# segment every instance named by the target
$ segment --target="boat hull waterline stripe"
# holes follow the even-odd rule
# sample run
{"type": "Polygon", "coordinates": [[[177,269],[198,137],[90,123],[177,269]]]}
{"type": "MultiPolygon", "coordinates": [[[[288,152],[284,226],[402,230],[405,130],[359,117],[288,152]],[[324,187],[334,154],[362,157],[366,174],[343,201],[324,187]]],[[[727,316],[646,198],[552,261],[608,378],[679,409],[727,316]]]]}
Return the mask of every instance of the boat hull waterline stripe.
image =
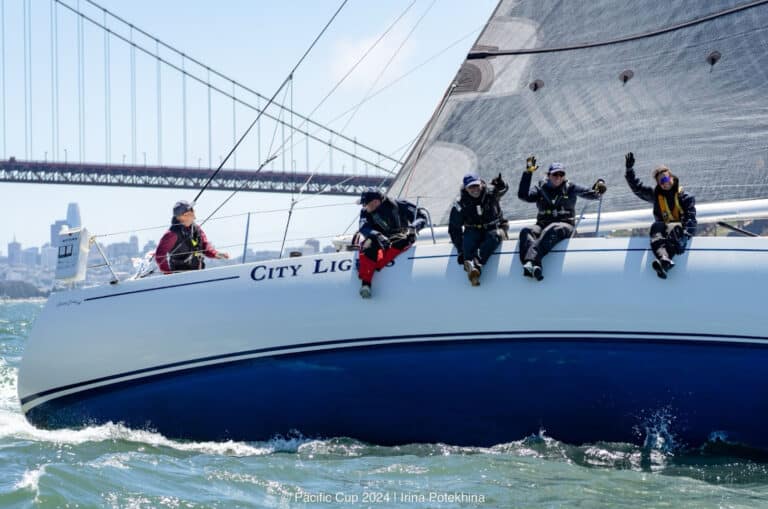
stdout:
{"type": "Polygon", "coordinates": [[[172,372],[237,362],[265,356],[287,356],[299,353],[306,353],[314,350],[321,351],[340,350],[389,344],[455,342],[464,341],[503,340],[513,342],[535,341],[610,342],[616,341],[637,343],[660,344],[678,343],[711,345],[739,343],[743,347],[768,348],[768,337],[739,335],[672,332],[668,333],[617,331],[501,331],[497,332],[450,333],[390,336],[333,340],[263,348],[193,359],[130,371],[79,382],[42,391],[20,398],[24,411],[32,407],[32,403],[43,398],[47,401],[63,395],[58,393],[71,394],[82,388],[88,389],[141,377],[142,375],[153,376],[172,372]]]}

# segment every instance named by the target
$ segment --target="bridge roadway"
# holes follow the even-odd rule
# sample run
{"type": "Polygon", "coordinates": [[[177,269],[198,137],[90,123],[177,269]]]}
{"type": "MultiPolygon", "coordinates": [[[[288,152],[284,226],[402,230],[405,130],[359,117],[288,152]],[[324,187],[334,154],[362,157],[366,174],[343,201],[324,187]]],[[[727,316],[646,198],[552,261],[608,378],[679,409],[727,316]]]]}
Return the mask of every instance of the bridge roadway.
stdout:
{"type": "MultiPolygon", "coordinates": [[[[138,165],[122,165],[91,163],[70,163],[35,161],[20,161],[12,157],[7,160],[0,160],[0,182],[75,185],[200,189],[215,170],[179,167],[161,167],[138,165]]],[[[309,173],[297,173],[284,172],[222,169],[208,187],[212,190],[289,193],[298,190],[310,177],[309,173]]],[[[311,193],[322,192],[329,195],[357,195],[368,187],[387,187],[393,182],[391,177],[333,174],[314,174],[304,192],[311,193]]]]}

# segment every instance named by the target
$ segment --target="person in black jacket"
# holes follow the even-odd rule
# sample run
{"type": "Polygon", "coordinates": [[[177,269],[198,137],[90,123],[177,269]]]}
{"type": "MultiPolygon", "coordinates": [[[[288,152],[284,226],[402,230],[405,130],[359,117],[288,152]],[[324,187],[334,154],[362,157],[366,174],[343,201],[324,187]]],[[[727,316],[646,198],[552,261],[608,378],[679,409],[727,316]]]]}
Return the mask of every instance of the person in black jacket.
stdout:
{"type": "Polygon", "coordinates": [[[659,278],[666,279],[668,271],[674,267],[673,256],[684,253],[690,238],[695,235],[697,227],[695,197],[683,191],[678,179],[667,166],[661,165],[655,168],[652,175],[657,185],[653,188],[643,185],[634,172],[635,157],[630,151],[625,157],[625,178],[632,191],[641,199],[653,204],[653,213],[655,220],[650,229],[651,246],[656,259],[651,263],[659,278]]]}
{"type": "Polygon", "coordinates": [[[404,200],[395,200],[385,197],[379,190],[369,189],[362,193],[360,201],[362,208],[360,215],[359,232],[362,238],[360,250],[358,273],[362,282],[360,290],[361,298],[371,298],[371,285],[374,271],[379,270],[391,262],[400,254],[410,248],[415,241],[417,232],[426,224],[426,215],[412,203],[404,200]]]}
{"type": "Polygon", "coordinates": [[[449,221],[449,235],[458,253],[457,262],[464,267],[472,286],[478,286],[482,269],[505,235],[506,222],[503,217],[499,201],[502,196],[508,191],[508,187],[500,174],[491,181],[492,188],[488,189],[486,183],[475,173],[470,173],[464,176],[462,189],[452,208],[449,221]]]}
{"type": "Polygon", "coordinates": [[[555,162],[549,166],[547,180],[542,180],[534,189],[530,189],[533,172],[537,169],[535,155],[527,159],[526,169],[521,178],[518,193],[519,199],[536,204],[538,208],[536,225],[521,230],[519,236],[519,249],[524,276],[534,278],[540,282],[543,278],[541,263],[542,259],[558,242],[571,236],[575,226],[575,204],[578,197],[594,200],[599,199],[607,189],[604,179],[598,179],[591,189],[572,183],[565,178],[565,168],[563,164],[555,162]]]}

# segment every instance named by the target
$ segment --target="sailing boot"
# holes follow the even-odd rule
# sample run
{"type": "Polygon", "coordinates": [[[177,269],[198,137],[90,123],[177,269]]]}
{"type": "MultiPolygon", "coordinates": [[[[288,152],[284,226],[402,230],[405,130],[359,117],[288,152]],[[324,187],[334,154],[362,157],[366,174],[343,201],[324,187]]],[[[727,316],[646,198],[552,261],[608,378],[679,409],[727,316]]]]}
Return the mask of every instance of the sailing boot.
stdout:
{"type": "Polygon", "coordinates": [[[538,265],[534,265],[532,273],[533,273],[533,277],[538,281],[542,281],[544,278],[541,266],[538,265]]]}
{"type": "Polygon", "coordinates": [[[662,279],[666,279],[667,278],[667,274],[662,261],[654,259],[652,263],[652,267],[656,272],[657,276],[662,279]]]}
{"type": "Polygon", "coordinates": [[[464,264],[464,268],[467,273],[470,282],[472,286],[479,286],[479,278],[481,273],[480,269],[476,265],[476,263],[472,260],[465,260],[464,264]]]}
{"type": "Polygon", "coordinates": [[[671,259],[667,258],[662,258],[660,261],[665,272],[667,272],[673,268],[674,268],[675,264],[671,259]]]}
{"type": "Polygon", "coordinates": [[[371,297],[371,285],[370,283],[362,282],[362,284],[359,292],[361,297],[364,299],[367,299],[371,297]]]}
{"type": "Polygon", "coordinates": [[[532,262],[531,261],[527,261],[523,266],[523,276],[533,278],[534,276],[534,266],[532,262]]]}

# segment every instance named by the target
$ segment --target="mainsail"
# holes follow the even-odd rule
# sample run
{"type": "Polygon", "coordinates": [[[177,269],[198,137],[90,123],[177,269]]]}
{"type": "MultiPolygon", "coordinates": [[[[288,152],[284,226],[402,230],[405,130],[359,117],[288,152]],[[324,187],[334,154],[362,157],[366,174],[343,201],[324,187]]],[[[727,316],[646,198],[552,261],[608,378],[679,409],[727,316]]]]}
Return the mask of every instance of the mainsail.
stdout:
{"type": "MultiPolygon", "coordinates": [[[[669,3],[656,0],[592,0],[588,2],[501,0],[390,189],[391,194],[415,201],[431,210],[434,223],[445,223],[463,174],[476,170],[486,181],[501,172],[515,190],[527,156],[535,153],[544,169],[554,160],[565,163],[570,180],[587,186],[604,177],[610,186],[602,205],[603,212],[646,208],[645,204],[632,195],[623,178],[625,152],[633,151],[637,159],[637,174],[650,182],[651,169],[661,163],[668,165],[699,203],[768,197],[768,1],[731,0],[677,0],[669,3]]],[[[508,219],[531,217],[535,211],[510,191],[502,204],[508,219]]]]}

